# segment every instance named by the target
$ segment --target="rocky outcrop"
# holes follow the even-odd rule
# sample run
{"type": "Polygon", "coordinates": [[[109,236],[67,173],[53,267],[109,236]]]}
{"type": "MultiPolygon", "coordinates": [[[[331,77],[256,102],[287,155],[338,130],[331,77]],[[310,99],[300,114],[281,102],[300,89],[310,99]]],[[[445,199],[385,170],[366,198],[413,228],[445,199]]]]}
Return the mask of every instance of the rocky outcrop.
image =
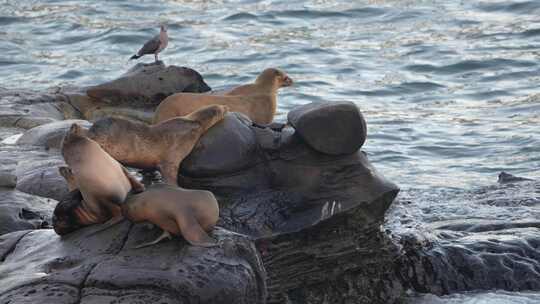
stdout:
{"type": "Polygon", "coordinates": [[[418,292],[444,295],[459,292],[497,289],[511,291],[540,290],[540,216],[539,207],[540,182],[528,179],[515,177],[501,184],[458,193],[449,198],[439,197],[453,210],[463,210],[470,207],[475,208],[475,219],[462,215],[452,219],[439,218],[424,225],[417,223],[415,227],[405,228],[398,222],[415,223],[407,216],[407,212],[415,212],[416,204],[409,201],[401,201],[396,204],[389,217],[394,223],[387,227],[392,230],[393,238],[402,249],[402,254],[396,262],[396,268],[406,286],[418,292]]]}
{"type": "Polygon", "coordinates": [[[26,194],[16,190],[0,188],[0,235],[15,231],[30,229],[35,229],[51,227],[52,222],[51,218],[53,209],[56,204],[56,201],[26,194]]]}
{"type": "Polygon", "coordinates": [[[189,68],[173,66],[166,66],[161,63],[156,65],[137,64],[125,74],[116,79],[106,83],[86,88],[60,88],[52,89],[46,93],[40,92],[0,89],[0,127],[13,127],[27,129],[53,122],[68,119],[74,119],[95,120],[107,116],[117,116],[146,121],[151,121],[153,109],[166,97],[177,92],[205,92],[211,90],[198,72],[189,68]]]}
{"type": "MultiPolygon", "coordinates": [[[[156,237],[159,232],[125,222],[99,232],[99,225],[84,228],[60,238],[50,230],[16,232],[0,237],[3,261],[0,265],[0,272],[8,274],[0,278],[0,302],[42,301],[60,303],[99,303],[114,300],[119,303],[128,303],[138,300],[145,302],[188,303],[330,303],[348,301],[358,303],[393,303],[402,295],[404,289],[394,273],[393,262],[398,256],[397,248],[380,229],[386,211],[399,191],[396,185],[382,177],[359,149],[365,140],[365,122],[360,112],[349,103],[309,106],[298,112],[289,125],[257,126],[242,115],[232,113],[206,133],[182,165],[179,174],[180,187],[211,190],[218,198],[220,205],[220,228],[212,232],[221,245],[210,249],[190,246],[178,239],[141,249],[132,249],[135,245],[156,237]],[[349,141],[316,140],[314,134],[321,132],[312,121],[318,117],[329,123],[341,121],[358,130],[341,130],[349,141]]],[[[50,150],[49,159],[19,167],[16,171],[19,181],[34,180],[34,185],[56,180],[49,168],[57,166],[55,150],[50,150]]],[[[43,133],[32,142],[50,142],[43,133]]],[[[45,197],[51,194],[34,190],[25,190],[45,197]]],[[[108,100],[112,105],[123,100],[108,100]]]]}
{"type": "Polygon", "coordinates": [[[206,248],[189,246],[186,242],[177,239],[150,247],[136,249],[132,248],[144,240],[140,237],[151,236],[153,231],[145,231],[145,227],[125,221],[107,230],[92,234],[98,227],[92,226],[62,237],[49,230],[24,231],[0,236],[0,273],[0,303],[110,303],[201,303],[263,303],[266,296],[264,270],[253,245],[246,237],[219,229],[214,230],[213,235],[219,242],[219,247],[206,248]]]}
{"type": "MultiPolygon", "coordinates": [[[[329,155],[311,147],[299,133],[312,134],[311,124],[299,124],[297,129],[287,126],[261,127],[253,124],[240,114],[229,114],[223,121],[207,132],[180,168],[179,183],[182,187],[210,190],[220,198],[220,225],[225,228],[252,236],[256,242],[268,273],[269,303],[341,303],[345,294],[349,295],[348,300],[360,303],[393,303],[404,291],[393,273],[392,262],[398,250],[380,231],[385,212],[397,194],[398,188],[378,174],[361,151],[342,155],[329,155]]],[[[332,103],[325,107],[321,105],[308,115],[327,116],[329,121],[340,119],[340,111],[335,111],[332,103]]],[[[346,151],[350,142],[326,142],[338,151],[346,151]]],[[[359,113],[348,119],[352,126],[362,125],[363,117],[359,113]]]]}
{"type": "Polygon", "coordinates": [[[86,88],[73,92],[65,92],[70,104],[76,108],[85,119],[94,121],[100,118],[111,116],[129,118],[146,122],[151,122],[154,110],[161,101],[168,96],[178,92],[189,92],[200,93],[210,91],[210,87],[205,83],[201,75],[196,71],[187,67],[167,66],[160,63],[146,65],[141,63],[136,65],[126,73],[118,78],[106,83],[86,88]]]}
{"type": "Polygon", "coordinates": [[[62,139],[73,123],[77,123],[82,127],[86,129],[91,128],[91,123],[85,120],[73,119],[57,121],[35,127],[28,130],[16,141],[16,145],[28,145],[41,146],[49,149],[53,148],[58,150],[60,148],[62,139]]]}

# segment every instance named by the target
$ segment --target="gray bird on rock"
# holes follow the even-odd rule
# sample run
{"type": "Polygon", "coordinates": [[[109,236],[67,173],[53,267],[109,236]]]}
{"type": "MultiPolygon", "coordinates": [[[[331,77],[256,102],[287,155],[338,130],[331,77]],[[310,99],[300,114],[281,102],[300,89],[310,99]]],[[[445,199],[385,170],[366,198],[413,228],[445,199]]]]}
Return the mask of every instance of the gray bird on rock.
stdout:
{"type": "Polygon", "coordinates": [[[158,53],[165,49],[168,44],[168,39],[167,30],[165,25],[160,25],[160,33],[154,37],[150,40],[146,42],[138,52],[130,58],[130,60],[139,58],[145,55],[150,54],[154,54],[156,63],[158,60],[158,53]]]}

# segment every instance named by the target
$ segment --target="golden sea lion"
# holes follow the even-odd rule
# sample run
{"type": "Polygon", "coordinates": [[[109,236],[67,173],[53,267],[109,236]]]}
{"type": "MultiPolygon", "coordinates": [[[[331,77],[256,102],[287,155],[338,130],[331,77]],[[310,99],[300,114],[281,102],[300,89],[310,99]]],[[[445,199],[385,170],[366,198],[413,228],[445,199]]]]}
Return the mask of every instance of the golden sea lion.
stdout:
{"type": "Polygon", "coordinates": [[[292,79],[283,72],[274,68],[270,68],[263,71],[257,78],[255,83],[241,86],[233,89],[223,95],[194,94],[190,93],[180,93],[174,94],[168,97],[159,104],[154,115],[153,123],[158,123],[174,117],[186,115],[202,107],[213,104],[227,105],[230,111],[243,113],[247,116],[254,122],[258,124],[268,124],[272,122],[276,111],[277,103],[277,89],[292,85],[292,79]]]}
{"type": "Polygon", "coordinates": [[[75,222],[81,226],[104,222],[113,218],[117,218],[121,216],[120,204],[124,201],[129,191],[144,191],[144,186],[128,173],[125,168],[102,149],[99,144],[83,135],[84,131],[79,125],[73,124],[63,140],[62,145],[62,154],[69,167],[59,167],[60,174],[66,179],[70,190],[78,189],[82,198],[81,203],[65,204],[55,209],[53,222],[56,232],[63,235],[65,231],[71,231],[68,222],[75,222]],[[75,214],[76,219],[68,218],[75,214]]]}
{"type": "Polygon", "coordinates": [[[181,235],[192,245],[205,247],[216,246],[216,242],[206,233],[212,230],[219,218],[219,207],[216,199],[211,192],[202,190],[189,190],[164,184],[155,184],[150,187],[141,193],[129,195],[122,207],[122,213],[124,217],[134,222],[140,222],[147,221],[156,225],[164,230],[164,234],[154,241],[136,247],[142,247],[154,244],[171,235],[181,235]]]}
{"type": "Polygon", "coordinates": [[[145,169],[159,169],[165,182],[172,185],[177,185],[178,170],[181,162],[192,150],[202,135],[211,127],[223,119],[228,110],[227,106],[217,105],[212,105],[200,109],[188,115],[171,119],[155,125],[149,126],[143,123],[119,118],[105,118],[97,121],[87,132],[87,136],[96,142],[115,159],[127,166],[145,169]]]}

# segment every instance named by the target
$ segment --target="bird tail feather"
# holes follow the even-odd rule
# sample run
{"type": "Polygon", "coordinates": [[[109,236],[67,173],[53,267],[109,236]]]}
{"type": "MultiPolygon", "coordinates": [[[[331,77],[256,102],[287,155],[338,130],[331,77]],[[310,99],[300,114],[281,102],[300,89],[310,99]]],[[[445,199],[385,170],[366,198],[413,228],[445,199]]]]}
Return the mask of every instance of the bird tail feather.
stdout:
{"type": "Polygon", "coordinates": [[[137,59],[141,57],[142,56],[139,56],[136,54],[132,56],[129,60],[137,59]]]}

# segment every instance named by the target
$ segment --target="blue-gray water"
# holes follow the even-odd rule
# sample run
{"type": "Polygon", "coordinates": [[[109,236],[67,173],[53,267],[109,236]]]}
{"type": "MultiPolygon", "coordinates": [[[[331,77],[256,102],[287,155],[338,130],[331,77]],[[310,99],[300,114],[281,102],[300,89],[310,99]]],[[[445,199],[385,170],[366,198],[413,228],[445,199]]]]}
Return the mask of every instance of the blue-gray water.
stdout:
{"type": "MultiPolygon", "coordinates": [[[[282,68],[296,81],[295,86],[281,90],[279,101],[280,120],[295,105],[316,101],[351,100],[360,107],[368,121],[368,139],[365,149],[377,168],[386,176],[401,186],[404,194],[429,207],[438,202],[432,196],[493,184],[499,171],[535,178],[540,178],[540,1],[437,1],[433,0],[303,1],[53,1],[0,1],[0,78],[2,87],[43,89],[53,86],[69,84],[79,85],[94,84],[116,77],[131,65],[126,61],[146,40],[157,33],[159,23],[169,24],[170,46],[160,55],[166,63],[192,67],[202,73],[210,86],[215,87],[252,81],[263,68],[274,66],[282,68]]],[[[454,217],[455,208],[433,208],[429,216],[440,218],[454,217]]],[[[444,303],[458,303],[451,299],[437,299],[444,303]]],[[[467,216],[472,216],[475,208],[469,206],[467,216]]]]}

